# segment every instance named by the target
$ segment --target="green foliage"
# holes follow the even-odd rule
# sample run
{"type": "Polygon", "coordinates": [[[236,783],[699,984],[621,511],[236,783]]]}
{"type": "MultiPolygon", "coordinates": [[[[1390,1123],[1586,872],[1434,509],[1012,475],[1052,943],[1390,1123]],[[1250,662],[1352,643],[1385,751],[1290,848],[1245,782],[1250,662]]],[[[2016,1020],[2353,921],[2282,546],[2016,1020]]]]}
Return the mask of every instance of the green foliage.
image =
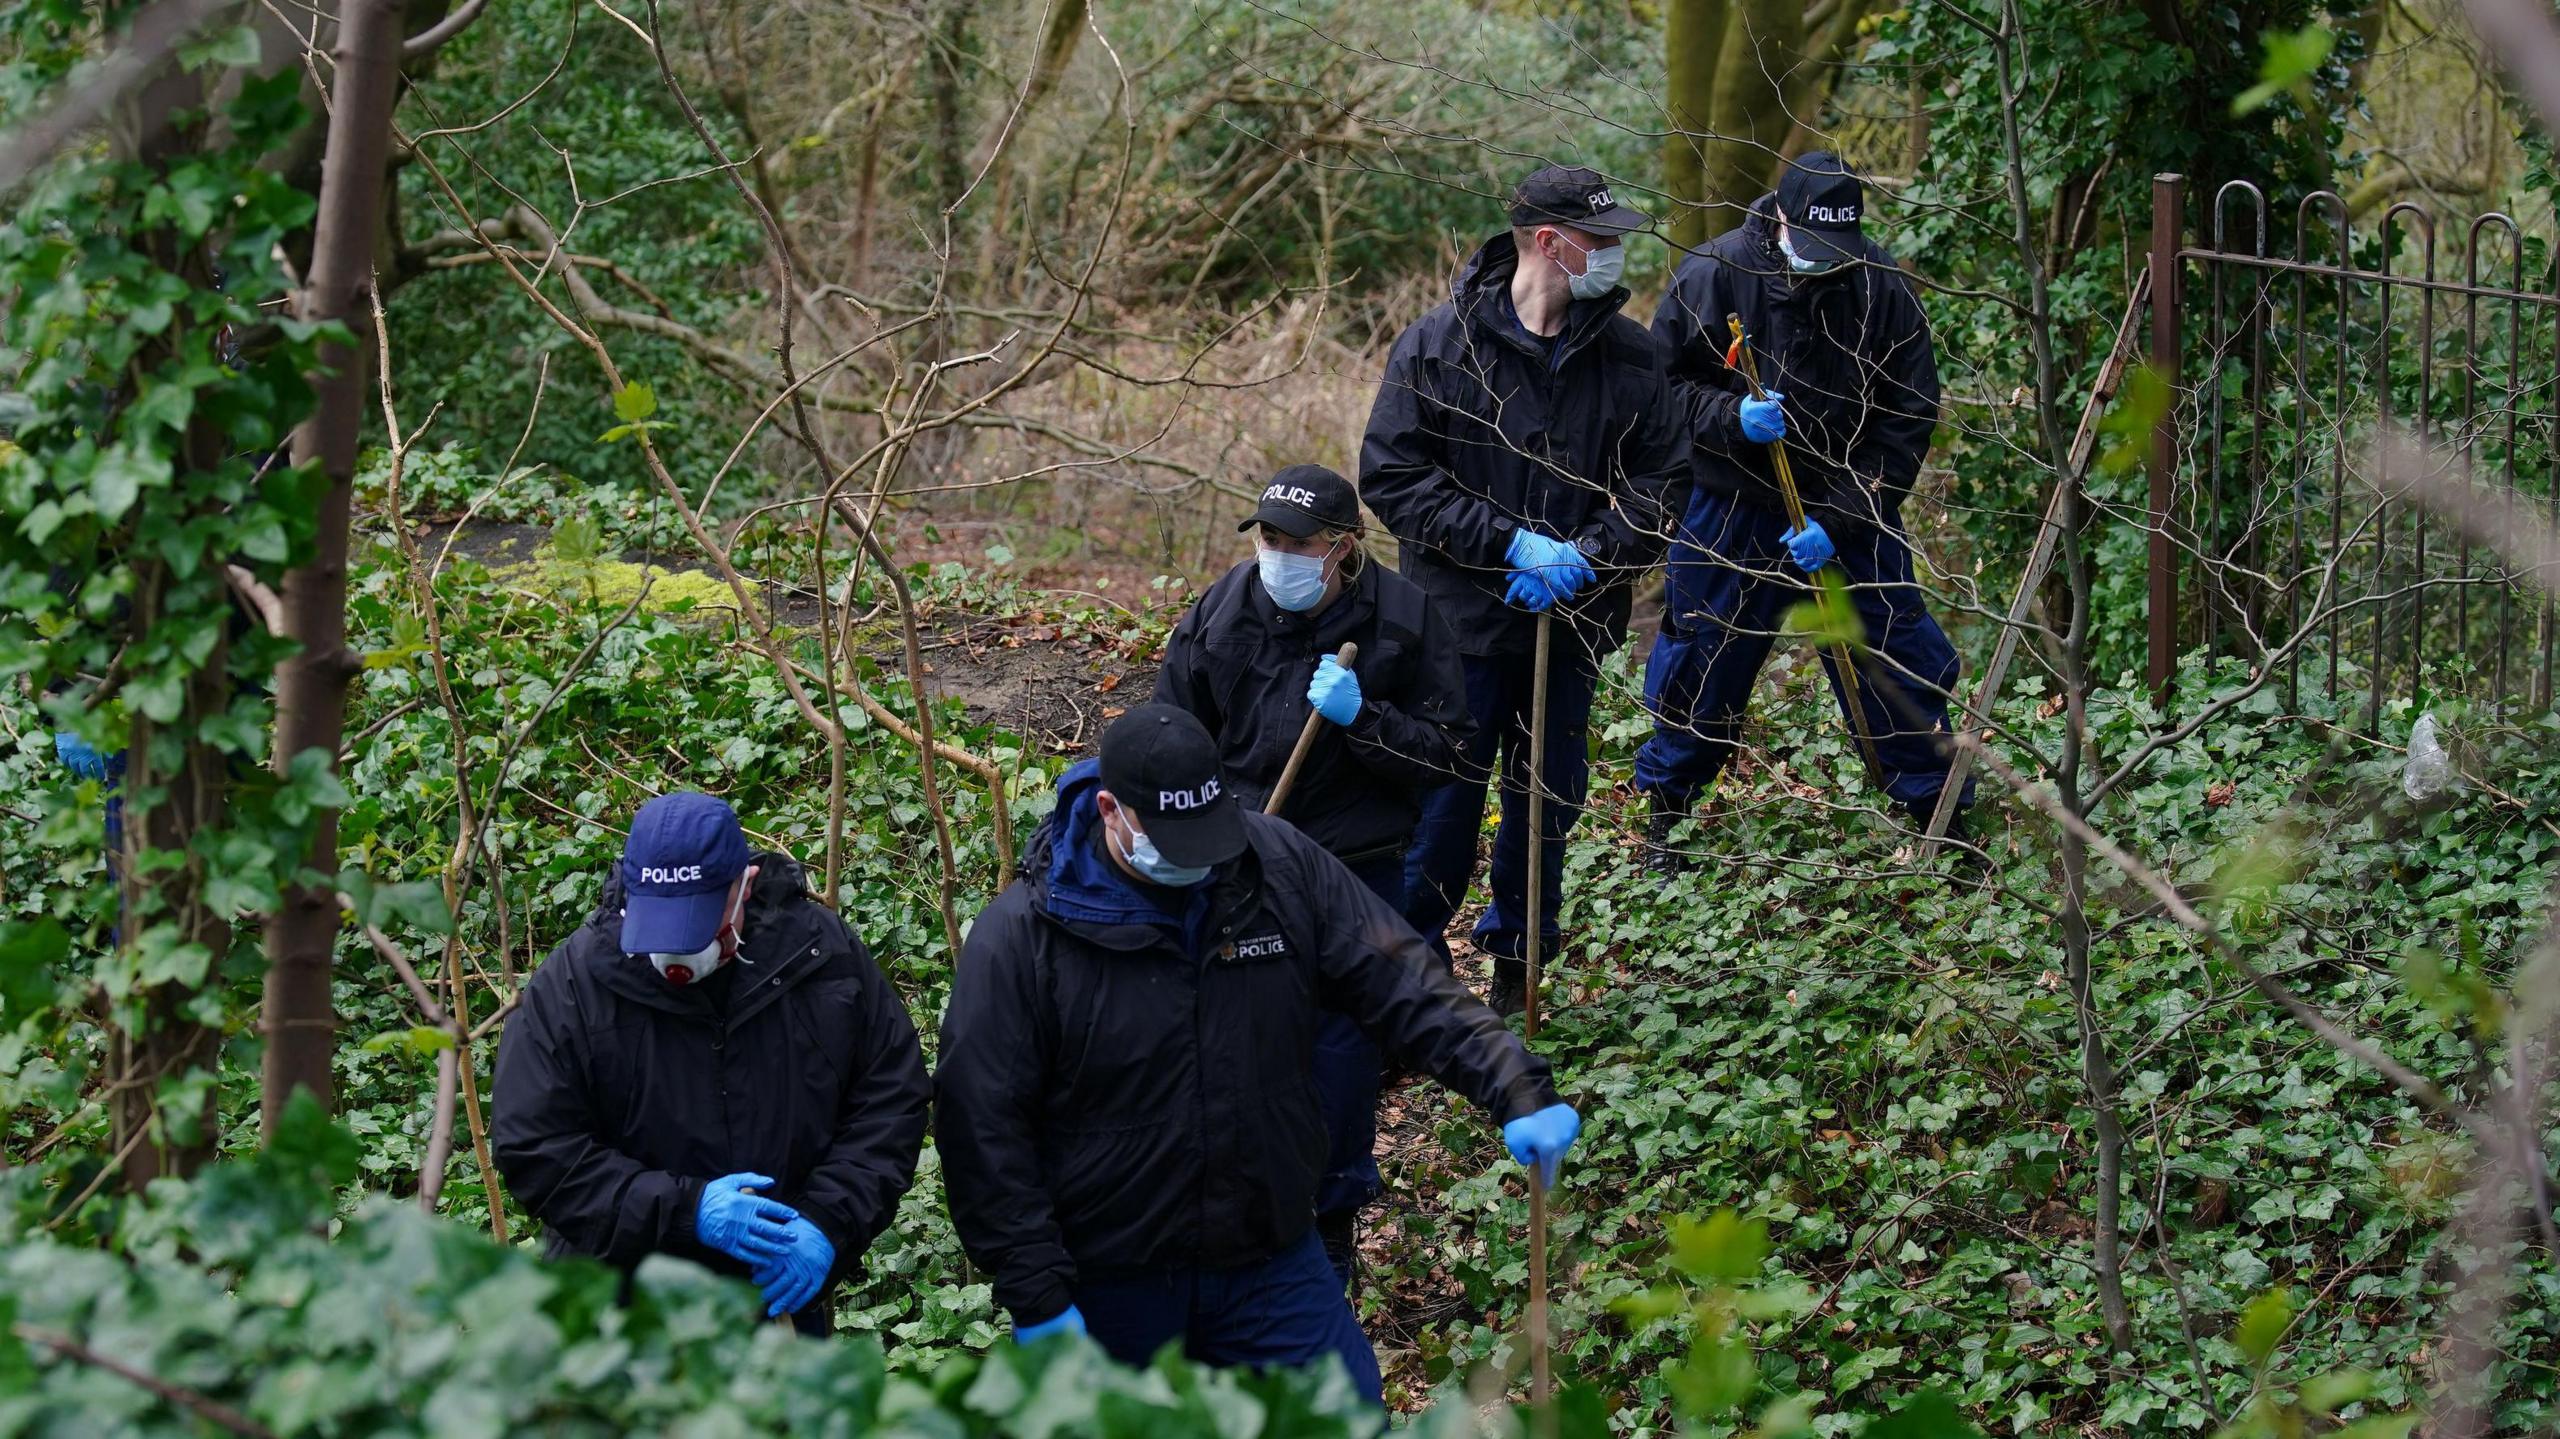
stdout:
{"type": "Polygon", "coordinates": [[[2307,114],[2317,105],[2311,81],[2334,49],[2338,37],[2328,26],[2315,22],[2294,33],[2269,30],[2260,37],[2265,52],[2257,83],[2234,98],[2231,109],[2234,116],[2246,116],[2266,105],[2280,94],[2291,94],[2307,114]]]}
{"type": "MultiPolygon", "coordinates": [[[[497,23],[475,25],[438,55],[432,75],[405,99],[400,124],[411,135],[507,113],[489,127],[422,142],[475,212],[460,215],[420,165],[401,168],[399,209],[408,244],[502,217],[519,198],[561,226],[576,217],[572,249],[611,257],[643,290],[601,271],[589,276],[614,302],[644,309],[661,300],[677,322],[708,331],[760,303],[759,232],[666,90],[647,46],[629,30],[574,0],[524,0],[497,23]]],[[[600,445],[592,398],[607,389],[593,359],[491,264],[408,273],[388,298],[395,376],[405,414],[443,405],[435,434],[498,458],[520,449],[527,463],[567,469],[598,489],[645,496],[650,484],[635,444],[600,445]]],[[[674,340],[617,330],[608,335],[626,372],[651,376],[651,403],[678,415],[750,413],[765,396],[743,397],[674,340]]],[[[678,474],[709,474],[735,434],[698,424],[654,431],[652,441],[678,474]]],[[[751,151],[705,94],[707,117],[736,157],[751,151]]],[[[576,312],[555,265],[543,284],[547,298],[576,312]]],[[[621,415],[623,425],[665,421],[621,415]]]]}
{"type": "Polygon", "coordinates": [[[952,1359],[928,1371],[891,1372],[873,1341],[811,1342],[761,1320],[753,1289],[670,1259],[644,1263],[624,1305],[613,1273],[583,1261],[554,1265],[389,1200],[366,1201],[331,1236],[313,1221],[327,1217],[330,1188],[353,1175],[355,1140],[300,1103],[267,1153],[210,1171],[193,1185],[167,1183],[129,1214],[115,1255],[66,1244],[26,1225],[24,1185],[0,1192],[22,1216],[0,1233],[0,1307],[12,1324],[0,1344],[0,1432],[201,1435],[203,1404],[218,1404],[283,1436],[379,1436],[465,1433],[916,1436],[1214,1436],[1218,1439],[1366,1439],[1380,1428],[1337,1368],[1266,1375],[1195,1368],[1170,1355],[1145,1371],[1117,1367],[1082,1340],[952,1359]],[[70,1343],[178,1388],[193,1410],[70,1352],[70,1343]]]}
{"type": "MultiPolygon", "coordinates": [[[[151,104],[180,98],[144,149],[115,144],[75,146],[25,183],[0,226],[0,343],[14,359],[13,442],[0,456],[0,671],[36,703],[19,711],[12,808],[37,829],[59,882],[13,894],[0,1050],[38,1049],[43,1064],[7,1064],[6,1094],[77,1092],[101,1060],[100,1022],[132,1037],[223,1022],[220,1005],[190,996],[237,964],[255,941],[231,922],[275,907],[320,812],[345,801],[317,755],[292,757],[280,777],[269,770],[270,682],[285,649],[233,600],[233,572],[270,589],[312,546],[319,479],[281,451],[311,401],[304,379],[321,335],[265,311],[289,283],[279,259],[312,220],[313,204],[271,162],[305,127],[297,68],[218,77],[255,39],[229,27],[197,40],[151,104]],[[56,731],[120,761],[132,895],[120,914],[112,886],[96,884],[106,813],[104,788],[48,761],[56,731]]],[[[30,0],[0,8],[0,108],[23,116],[51,102],[57,88],[93,82],[75,66],[94,41],[99,7],[30,0]]],[[[149,1077],[175,1138],[192,1134],[190,1108],[213,1076],[193,1065],[149,1077]]]]}

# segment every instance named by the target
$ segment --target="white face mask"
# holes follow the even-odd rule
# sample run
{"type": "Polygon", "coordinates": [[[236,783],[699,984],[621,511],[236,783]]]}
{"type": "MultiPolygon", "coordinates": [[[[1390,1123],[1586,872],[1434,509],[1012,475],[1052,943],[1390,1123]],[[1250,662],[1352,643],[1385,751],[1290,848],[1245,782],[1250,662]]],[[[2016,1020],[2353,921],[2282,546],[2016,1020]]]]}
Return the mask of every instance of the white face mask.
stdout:
{"type": "MultiPolygon", "coordinates": [[[[1623,243],[1581,250],[1586,260],[1582,274],[1568,276],[1569,292],[1574,299],[1590,300],[1604,297],[1618,286],[1624,270],[1625,247],[1623,243]]],[[[1567,245],[1575,244],[1567,238],[1567,245]]]]}
{"type": "Polygon", "coordinates": [[[672,986],[683,987],[707,977],[734,959],[742,921],[744,892],[741,886],[737,899],[720,929],[702,949],[686,954],[650,953],[647,957],[655,970],[672,986]]]}
{"type": "Polygon", "coordinates": [[[1122,855],[1132,870],[1149,883],[1169,888],[1184,889],[1195,887],[1208,879],[1213,871],[1210,866],[1178,866],[1166,860],[1143,832],[1131,824],[1128,828],[1131,837],[1122,855]]]}
{"type": "Polygon", "coordinates": [[[1276,605],[1284,611],[1302,612],[1312,609],[1322,600],[1326,584],[1325,575],[1326,560],[1324,556],[1305,556],[1267,547],[1258,550],[1257,561],[1260,580],[1276,605]]]}
{"type": "Polygon", "coordinates": [[[1778,236],[1778,245],[1793,272],[1809,277],[1829,274],[1841,268],[1838,262],[1807,259],[1799,254],[1792,245],[1789,232],[1782,227],[1778,236]]]}

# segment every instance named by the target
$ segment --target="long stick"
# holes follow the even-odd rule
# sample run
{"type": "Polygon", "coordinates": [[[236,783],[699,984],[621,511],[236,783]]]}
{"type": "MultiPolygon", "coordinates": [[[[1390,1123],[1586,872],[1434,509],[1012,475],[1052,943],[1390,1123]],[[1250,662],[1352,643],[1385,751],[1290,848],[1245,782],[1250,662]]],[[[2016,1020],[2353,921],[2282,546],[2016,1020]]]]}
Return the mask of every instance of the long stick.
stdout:
{"type": "MultiPolygon", "coordinates": [[[[1849,646],[1837,641],[1829,649],[1844,700],[1845,717],[1864,762],[1871,784],[1881,791],[1884,773],[1865,720],[1860,687],[1849,646]]],[[[1784,438],[1769,442],[1768,446],[1782,501],[1792,528],[1802,531],[1807,519],[1793,476],[1784,438]]],[[[1728,323],[1734,342],[1734,357],[1754,399],[1764,400],[1768,397],[1757,372],[1756,355],[1738,314],[1728,314],[1728,323]]]]}
{"type": "MultiPolygon", "coordinates": [[[[1321,714],[1311,711],[1275,785],[1266,802],[1264,814],[1275,814],[1279,812],[1301,769],[1324,722],[1321,714]]],[[[1350,669],[1357,658],[1358,650],[1356,643],[1345,642],[1334,657],[1342,668],[1350,669]]]]}
{"type": "MultiPolygon", "coordinates": [[[[1544,762],[1547,739],[1547,706],[1552,612],[1540,611],[1536,620],[1529,755],[1526,767],[1527,802],[1527,909],[1525,942],[1523,1026],[1526,1039],[1537,1035],[1542,974],[1544,822],[1544,762]]],[[[1533,1165],[1528,1175],[1530,1202],[1530,1291],[1528,1321],[1532,1371],[1532,1403],[1546,1403],[1553,1389],[1549,1331],[1546,1192],[1543,1177],[1533,1165]]]]}
{"type": "MultiPolygon", "coordinates": [[[[2062,474],[2057,476],[2036,538],[1989,661],[1975,689],[1965,722],[1975,729],[1987,729],[1990,708],[1999,695],[2034,599],[2054,559],[2061,534],[2067,482],[2087,466],[2104,409],[2115,394],[2138,343],[2138,320],[2148,297],[2149,271],[2137,277],[2108,355],[2090,393],[2062,474]]],[[[1923,855],[1933,853],[1946,835],[1974,762],[1972,751],[1957,746],[1924,839],[1923,855]]]]}

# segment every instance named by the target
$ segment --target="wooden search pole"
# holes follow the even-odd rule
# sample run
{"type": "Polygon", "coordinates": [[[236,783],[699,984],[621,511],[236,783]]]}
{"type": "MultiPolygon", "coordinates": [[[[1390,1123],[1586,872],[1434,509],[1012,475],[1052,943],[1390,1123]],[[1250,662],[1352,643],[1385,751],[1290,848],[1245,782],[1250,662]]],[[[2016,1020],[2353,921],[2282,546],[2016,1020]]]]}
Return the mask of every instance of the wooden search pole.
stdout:
{"type": "MultiPolygon", "coordinates": [[[[1301,769],[1324,722],[1321,714],[1311,710],[1289,757],[1265,804],[1264,814],[1278,814],[1301,769]]],[[[1357,643],[1345,642],[1334,657],[1342,668],[1349,670],[1358,656],[1357,643]]]]}
{"type": "MultiPolygon", "coordinates": [[[[1860,686],[1848,644],[1836,642],[1828,648],[1839,677],[1846,718],[1872,783],[1879,790],[1883,789],[1883,771],[1865,722],[1860,686]]],[[[1767,446],[1785,509],[1792,528],[1800,532],[1806,524],[1805,511],[1793,477],[1784,438],[1770,442],[1767,446]]],[[[1738,314],[1728,314],[1728,325],[1734,342],[1728,360],[1742,374],[1755,401],[1768,399],[1758,373],[1755,353],[1738,314]]]]}
{"type": "MultiPolygon", "coordinates": [[[[2107,357],[2088,396],[2071,446],[2049,495],[2038,533],[1999,632],[1990,662],[1983,671],[1963,720],[1987,743],[1990,737],[1988,716],[2000,693],[2037,593],[2057,555],[2070,494],[2083,480],[2093,453],[2106,406],[2114,397],[2138,347],[2140,317],[2148,301],[2151,278],[2147,268],[2136,279],[2107,357]]],[[[1921,852],[1924,858],[1935,853],[1947,835],[1966,780],[1974,764],[1973,751],[1958,747],[1950,760],[1949,772],[1932,812],[1921,852]]]]}
{"type": "MultiPolygon", "coordinates": [[[[1547,737],[1547,702],[1552,629],[1552,611],[1540,611],[1536,620],[1529,755],[1526,771],[1527,797],[1527,909],[1525,942],[1523,1024],[1525,1038],[1533,1040],[1537,1034],[1542,976],[1544,820],[1544,761],[1547,737]]],[[[1530,1290],[1528,1324],[1532,1371],[1531,1402],[1545,1404],[1552,1394],[1547,1253],[1548,1224],[1546,1187],[1535,1165],[1528,1172],[1530,1218],[1530,1290]]]]}

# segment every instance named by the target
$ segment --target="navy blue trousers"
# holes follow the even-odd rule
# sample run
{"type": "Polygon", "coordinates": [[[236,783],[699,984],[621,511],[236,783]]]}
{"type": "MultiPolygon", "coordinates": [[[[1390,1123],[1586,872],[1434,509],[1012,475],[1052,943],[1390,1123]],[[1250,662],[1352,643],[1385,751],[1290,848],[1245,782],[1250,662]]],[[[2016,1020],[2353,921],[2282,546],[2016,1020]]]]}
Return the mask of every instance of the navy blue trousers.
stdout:
{"type": "MultiPolygon", "coordinates": [[[[1790,607],[1813,597],[1805,578],[1785,555],[1783,516],[1721,493],[1697,493],[1670,557],[1663,628],[1647,660],[1644,694],[1657,728],[1636,755],[1635,783],[1659,805],[1686,811],[1714,782],[1737,747],[1748,699],[1790,607]]],[[[1856,661],[1862,715],[1891,799],[1924,814],[1934,804],[1948,774],[1947,695],[1959,677],[1959,661],[1916,581],[1908,541],[1895,529],[1862,527],[1854,534],[1837,535],[1837,558],[1865,633],[1867,649],[1856,661]]],[[[1826,652],[1821,659],[1845,716],[1848,707],[1834,662],[1826,652]]],[[[1973,798],[1970,778],[1962,802],[1973,798]]]]}
{"type": "MultiPolygon", "coordinates": [[[[1516,960],[1525,954],[1528,826],[1526,785],[1535,656],[1525,653],[1463,657],[1464,694],[1477,731],[1461,753],[1461,777],[1426,796],[1406,867],[1407,919],[1445,956],[1445,931],[1473,878],[1478,838],[1493,773],[1501,774],[1501,806],[1490,866],[1491,903],[1474,928],[1474,943],[1488,954],[1516,960]]],[[[1596,683],[1596,658],[1569,638],[1569,628],[1552,645],[1547,701],[1547,750],[1540,774],[1546,794],[1544,810],[1542,953],[1554,953],[1566,838],[1582,810],[1589,779],[1587,736],[1596,683]]]]}
{"type": "Polygon", "coordinates": [[[1179,1341],[1184,1354],[1194,1361],[1219,1366],[1298,1367],[1338,1354],[1355,1388],[1373,1404],[1383,1407],[1382,1378],[1377,1359],[1313,1230],[1269,1260],[1233,1269],[1165,1270],[1079,1282],[1073,1296],[1093,1340],[1120,1362],[1143,1367],[1166,1345],[1179,1341]]]}
{"type": "MultiPolygon", "coordinates": [[[[1383,1057],[1352,1019],[1330,1011],[1321,1016],[1315,1047],[1314,1082],[1330,1143],[1327,1168],[1318,1185],[1315,1208],[1320,1215],[1356,1211],[1378,1196],[1382,1184],[1375,1160],[1376,1119],[1383,1057]]],[[[1403,857],[1390,855],[1348,866],[1355,877],[1391,907],[1403,912],[1403,857]]]]}

